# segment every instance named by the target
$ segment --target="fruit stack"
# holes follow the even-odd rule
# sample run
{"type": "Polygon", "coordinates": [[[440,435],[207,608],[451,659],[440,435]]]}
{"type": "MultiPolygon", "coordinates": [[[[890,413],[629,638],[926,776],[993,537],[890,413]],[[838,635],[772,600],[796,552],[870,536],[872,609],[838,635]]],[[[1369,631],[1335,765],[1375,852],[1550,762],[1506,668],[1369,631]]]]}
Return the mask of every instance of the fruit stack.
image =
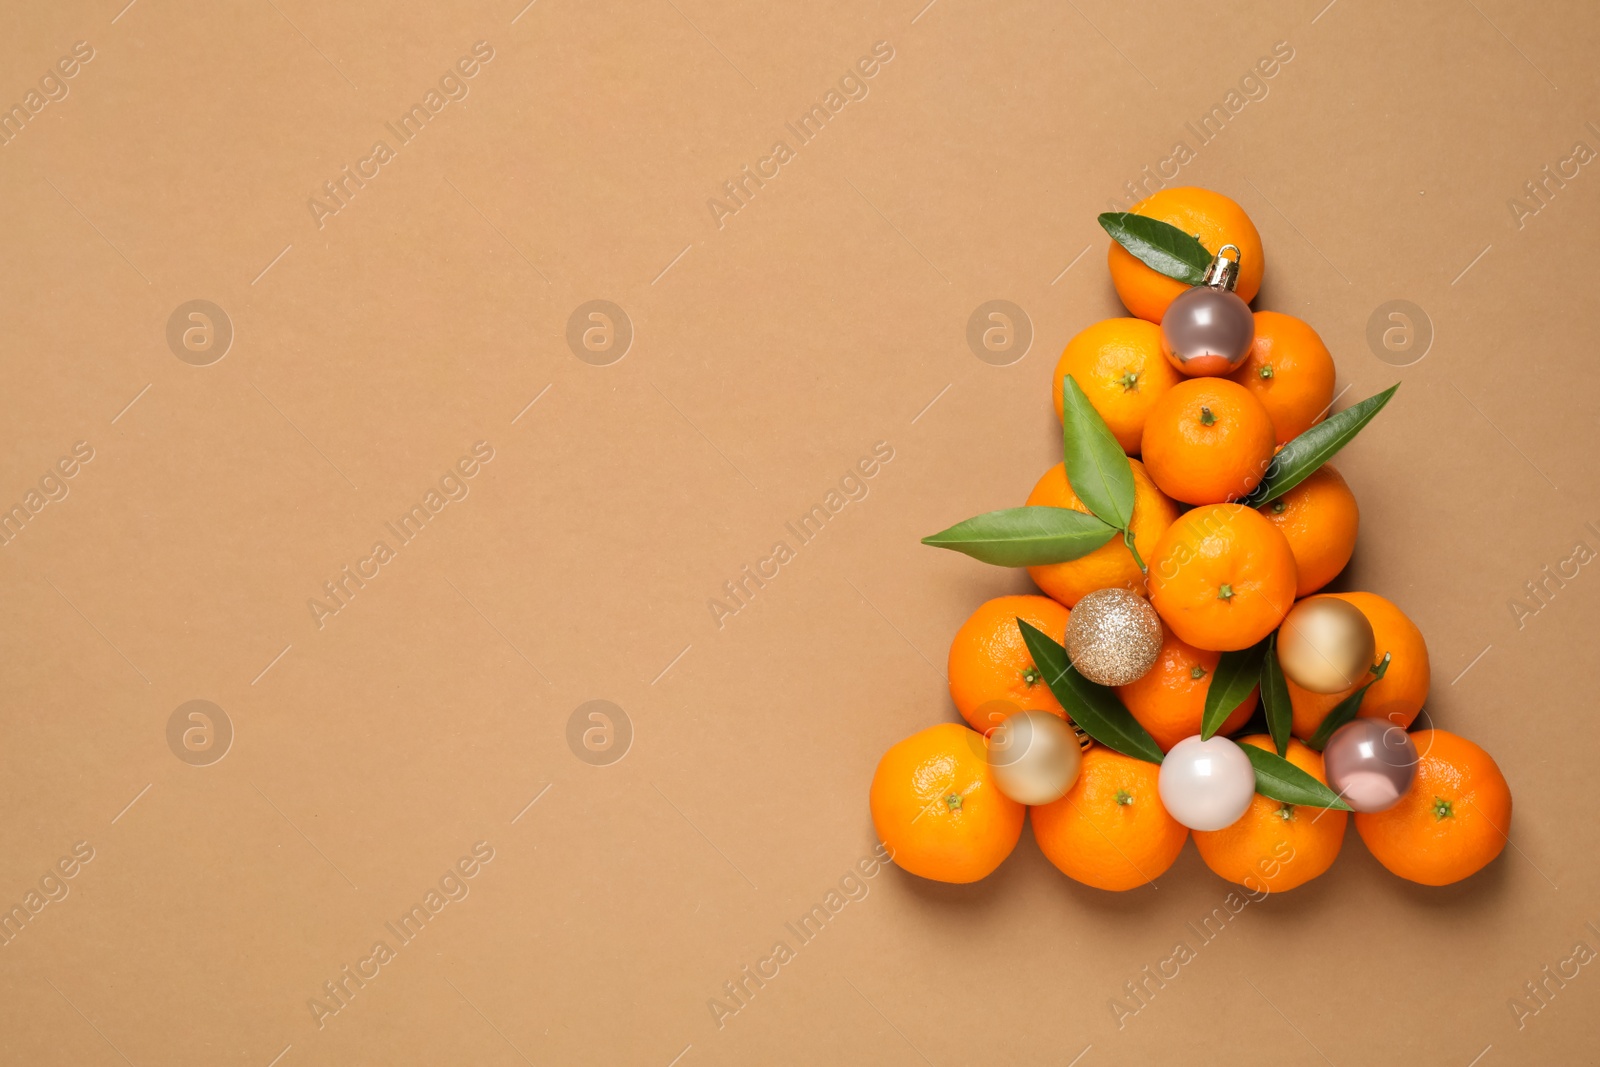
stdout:
{"type": "Polygon", "coordinates": [[[1381,410],[1398,385],[1332,415],[1336,368],[1313,328],[1289,314],[1249,310],[1265,269],[1260,234],[1236,202],[1206,189],[1167,188],[1122,213],[1102,214],[1113,286],[1132,316],[1093,324],[1069,341],[1053,376],[1054,405],[1063,427],[1064,459],[1041,477],[1023,505],[976,516],[924,540],[991,564],[1026,568],[1043,595],[1002,596],[980,605],[954,636],[947,665],[951,695],[966,724],[938,724],[894,745],[879,762],[870,790],[874,827],[900,867],[931,880],[969,883],[992,873],[1015,847],[1028,813],[1042,853],[1068,877],[1103,890],[1125,891],[1154,881],[1171,867],[1192,832],[1203,862],[1221,877],[1260,893],[1292,889],[1327,871],[1341,850],[1350,813],[1368,850],[1390,872],[1419,883],[1444,886],[1477,872],[1503,851],[1512,811],[1508,785],[1493,759],[1476,744],[1440,729],[1411,730],[1428,694],[1430,665],[1424,636],[1396,604],[1372,592],[1319,593],[1350,561],[1360,516],[1353,490],[1327,460],[1381,410]]]}

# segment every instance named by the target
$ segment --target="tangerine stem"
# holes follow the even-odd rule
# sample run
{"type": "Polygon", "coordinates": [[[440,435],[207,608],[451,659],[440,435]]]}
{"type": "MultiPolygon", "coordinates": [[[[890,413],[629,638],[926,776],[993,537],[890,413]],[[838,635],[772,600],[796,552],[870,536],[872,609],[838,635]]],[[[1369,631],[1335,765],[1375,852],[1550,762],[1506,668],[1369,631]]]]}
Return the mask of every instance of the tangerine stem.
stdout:
{"type": "Polygon", "coordinates": [[[1383,657],[1379,663],[1370,668],[1370,672],[1375,676],[1375,680],[1381,680],[1385,675],[1392,659],[1392,653],[1386,651],[1383,657]]]}
{"type": "Polygon", "coordinates": [[[1134,540],[1131,530],[1124,528],[1122,531],[1125,543],[1140,569],[1142,574],[1148,574],[1148,569],[1137,549],[1134,540]]]}

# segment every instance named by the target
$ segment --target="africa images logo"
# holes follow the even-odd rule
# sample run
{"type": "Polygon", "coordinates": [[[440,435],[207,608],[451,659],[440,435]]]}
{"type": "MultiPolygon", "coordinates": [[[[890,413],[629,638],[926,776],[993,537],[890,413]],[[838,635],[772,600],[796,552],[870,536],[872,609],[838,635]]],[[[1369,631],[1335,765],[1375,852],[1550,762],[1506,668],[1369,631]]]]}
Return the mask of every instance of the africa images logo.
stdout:
{"type": "Polygon", "coordinates": [[[97,54],[90,42],[80,40],[73,45],[70,54],[62,56],[38,79],[37,88],[30,88],[18,102],[0,111],[0,147],[7,146],[24,131],[30,122],[35,121],[50,103],[62,103],[71,93],[70,83],[97,54]]]}
{"type": "Polygon", "coordinates": [[[431,88],[394,122],[385,122],[385,128],[395,137],[396,147],[381,139],[374,143],[369,154],[351,166],[345,165],[334,179],[324,182],[322,192],[326,202],[314,195],[307,200],[307,207],[318,229],[324,229],[327,217],[335,215],[348,206],[358,192],[380,175],[382,167],[397,157],[398,148],[406,146],[453,101],[463,101],[471,91],[469,83],[496,55],[489,42],[479,41],[472,46],[470,55],[462,57],[438,79],[437,88],[431,88]]]}
{"type": "Polygon", "coordinates": [[[471,892],[471,883],[495,857],[496,853],[489,841],[481,840],[472,845],[470,852],[445,869],[436,882],[425,890],[419,901],[413,903],[395,919],[383,923],[387,937],[374,940],[367,955],[341,967],[331,979],[325,980],[319,993],[307,998],[306,1005],[318,1030],[324,1029],[327,1021],[349,1007],[360,991],[380,977],[384,968],[399,958],[399,952],[417,939],[449,904],[464,901],[471,892]]]}
{"type": "Polygon", "coordinates": [[[721,593],[707,598],[707,607],[719,631],[725,626],[726,621],[753,603],[758,593],[779,576],[783,567],[798,557],[798,550],[809,545],[848,504],[864,500],[871,491],[867,480],[876,476],[896,455],[890,442],[880,440],[873,445],[870,455],[863,456],[840,477],[836,488],[832,487],[799,518],[785,523],[784,528],[793,540],[786,538],[774,542],[768,555],[760,557],[754,565],[745,564],[733,578],[724,581],[721,593]]]}
{"type": "Polygon", "coordinates": [[[418,501],[384,526],[395,541],[394,548],[384,539],[375,541],[368,555],[342,567],[334,577],[323,582],[324,599],[314,596],[307,599],[307,607],[312,621],[320,631],[328,619],[341,613],[367,584],[380,576],[382,568],[398,558],[400,549],[413,542],[450,503],[464,501],[471,492],[470,483],[495,456],[495,450],[489,442],[480,440],[439,477],[436,488],[429,487],[418,501]]]}
{"type": "Polygon", "coordinates": [[[849,104],[865,100],[871,90],[868,84],[895,56],[895,50],[888,41],[877,41],[869,54],[863,56],[838,79],[837,88],[830,87],[795,120],[783,124],[787,137],[776,140],[767,155],[761,157],[753,167],[744,164],[737,175],[723,183],[721,196],[708,198],[707,207],[717,228],[724,228],[726,221],[747,205],[767,182],[779,176],[782,167],[797,158],[797,149],[806,145],[819,136],[828,123],[839,116],[849,104]],[[788,137],[792,137],[795,146],[790,145],[788,137]]]}

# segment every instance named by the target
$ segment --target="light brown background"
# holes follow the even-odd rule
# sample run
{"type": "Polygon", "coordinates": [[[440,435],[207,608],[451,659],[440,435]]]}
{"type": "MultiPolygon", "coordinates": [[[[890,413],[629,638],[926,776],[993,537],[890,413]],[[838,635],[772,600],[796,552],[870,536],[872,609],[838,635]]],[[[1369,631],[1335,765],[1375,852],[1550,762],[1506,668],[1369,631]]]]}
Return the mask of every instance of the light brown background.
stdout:
{"type": "Polygon", "coordinates": [[[1587,166],[1519,229],[1506,202],[1580,140],[1600,149],[1600,18],[1583,2],[1135,4],[725,4],[696,0],[313,4],[303,0],[75,2],[11,6],[0,24],[0,101],[18,100],[79,39],[97,55],[0,156],[4,388],[0,393],[0,501],[9,508],[79,439],[96,456],[0,555],[5,689],[0,755],[0,902],[10,907],[78,840],[96,857],[0,956],[0,1060],[16,1064],[855,1063],[1571,1063],[1595,1058],[1600,980],[1587,967],[1519,1031],[1507,1000],[1596,934],[1594,647],[1600,584],[1587,567],[1520,629],[1507,604],[1600,521],[1595,371],[1599,172],[1587,166]],[[1320,881],[1247,910],[1119,1031],[1108,1003],[1227,895],[1190,847],[1157,888],[1113,897],[1068,882],[1024,839],[997,875],[973,887],[934,886],[889,869],[721,1030],[706,1005],[872,848],[866,783],[887,745],[953,713],[941,674],[947,639],[977,602],[1027,582],[916,541],[974,512],[1017,504],[1060,449],[1046,389],[1056,355],[1075,330],[1117,312],[1094,216],[1282,40],[1295,56],[1181,176],[1238,198],[1261,228],[1270,261],[1258,306],[1305,316],[1334,349],[1347,402],[1402,379],[1399,397],[1339,462],[1363,506],[1361,544],[1344,584],[1393,597],[1427,634],[1435,666],[1429,715],[1492,751],[1515,789],[1514,849],[1465,885],[1431,891],[1390,878],[1354,838],[1320,881]],[[477,840],[497,851],[470,890],[320,1031],[305,1004],[477,840]],[[479,439],[496,450],[470,490],[320,631],[305,604],[479,439]],[[705,203],[880,39],[896,52],[869,89],[720,230],[705,203]],[[480,39],[496,50],[470,88],[320,231],[305,204],[480,39]],[[895,459],[748,607],[718,629],[706,604],[880,440],[895,459]],[[220,363],[190,367],[166,348],[167,317],[195,297],[224,307],[237,335],[220,363]],[[592,298],[622,305],[637,333],[620,363],[591,367],[566,348],[567,316],[592,298]],[[221,705],[238,733],[220,763],[186,766],[165,742],[172,709],[199,697],[221,705]],[[1367,347],[1367,318],[1391,298],[1417,302],[1437,332],[1425,359],[1396,369],[1367,347]],[[1000,297],[1027,310],[1035,340],[1013,366],[980,363],[964,340],[972,309],[1000,297]],[[566,746],[567,717],[595,697],[617,702],[636,732],[620,763],[586,766],[566,746]]]}

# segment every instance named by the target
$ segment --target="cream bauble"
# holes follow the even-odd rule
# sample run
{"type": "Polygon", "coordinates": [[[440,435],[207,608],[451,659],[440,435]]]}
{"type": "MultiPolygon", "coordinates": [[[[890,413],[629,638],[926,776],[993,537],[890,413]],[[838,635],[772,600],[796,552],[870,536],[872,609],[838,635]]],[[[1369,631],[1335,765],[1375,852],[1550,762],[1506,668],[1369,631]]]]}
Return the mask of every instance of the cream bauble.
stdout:
{"type": "Polygon", "coordinates": [[[1066,794],[1077,780],[1082,762],[1078,738],[1064,719],[1049,712],[1033,710],[1010,715],[989,734],[987,757],[993,779],[999,791],[1016,802],[1031,806],[1047,804],[1066,794]]]}
{"type": "Polygon", "coordinates": [[[1314,693],[1329,694],[1344,692],[1362,681],[1372,668],[1376,656],[1375,637],[1371,624],[1358,608],[1344,600],[1326,595],[1302,600],[1291,608],[1280,627],[1276,644],[1277,656],[1285,676],[1302,688],[1314,693]]]}

